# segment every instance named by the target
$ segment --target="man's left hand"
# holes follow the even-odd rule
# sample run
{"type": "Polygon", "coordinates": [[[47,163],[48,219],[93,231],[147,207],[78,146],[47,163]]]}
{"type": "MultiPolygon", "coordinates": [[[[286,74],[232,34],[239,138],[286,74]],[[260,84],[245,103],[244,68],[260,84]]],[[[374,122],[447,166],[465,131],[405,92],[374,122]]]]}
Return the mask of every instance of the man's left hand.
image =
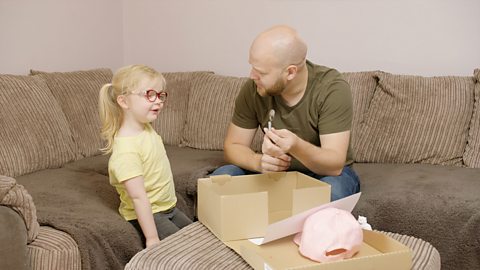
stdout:
{"type": "Polygon", "coordinates": [[[299,139],[297,135],[294,133],[286,129],[283,129],[277,130],[273,128],[270,130],[264,128],[265,133],[268,138],[285,153],[289,153],[292,149],[297,143],[299,139]]]}

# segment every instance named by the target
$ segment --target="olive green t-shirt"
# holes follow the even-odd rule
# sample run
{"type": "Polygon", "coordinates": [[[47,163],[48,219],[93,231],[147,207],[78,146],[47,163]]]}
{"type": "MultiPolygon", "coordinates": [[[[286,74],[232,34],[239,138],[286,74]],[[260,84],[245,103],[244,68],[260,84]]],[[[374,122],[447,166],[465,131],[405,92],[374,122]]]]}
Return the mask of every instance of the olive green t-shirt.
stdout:
{"type": "MultiPolygon", "coordinates": [[[[321,147],[319,135],[343,132],[351,129],[352,113],[352,99],[349,85],[337,70],[307,62],[308,76],[307,86],[303,97],[297,104],[291,107],[287,106],[280,96],[270,96],[262,97],[257,93],[254,81],[250,80],[243,86],[235,102],[235,108],[232,122],[239,127],[249,129],[256,129],[259,125],[262,129],[267,126],[270,109],[276,110],[272,125],[276,129],[288,129],[304,140],[321,147]]],[[[289,170],[304,171],[310,171],[296,159],[293,159],[289,170]]],[[[351,150],[349,145],[347,155],[346,164],[352,164],[351,150]]]]}

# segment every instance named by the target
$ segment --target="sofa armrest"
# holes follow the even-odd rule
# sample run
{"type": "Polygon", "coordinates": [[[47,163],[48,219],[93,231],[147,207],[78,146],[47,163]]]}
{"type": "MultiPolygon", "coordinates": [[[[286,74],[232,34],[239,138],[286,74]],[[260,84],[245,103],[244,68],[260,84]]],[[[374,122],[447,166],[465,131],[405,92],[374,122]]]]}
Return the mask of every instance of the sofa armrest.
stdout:
{"type": "Polygon", "coordinates": [[[16,212],[10,208],[0,205],[0,259],[0,269],[28,269],[27,248],[27,230],[23,218],[16,212]]]}

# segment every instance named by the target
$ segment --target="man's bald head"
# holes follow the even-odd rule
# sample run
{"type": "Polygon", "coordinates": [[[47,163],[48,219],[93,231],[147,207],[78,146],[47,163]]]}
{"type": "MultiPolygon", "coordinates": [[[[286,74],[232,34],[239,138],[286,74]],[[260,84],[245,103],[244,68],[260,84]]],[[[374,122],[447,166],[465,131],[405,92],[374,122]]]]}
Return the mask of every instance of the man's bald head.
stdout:
{"type": "Polygon", "coordinates": [[[250,49],[250,53],[251,61],[260,60],[266,61],[270,64],[273,64],[279,67],[283,67],[292,64],[301,66],[305,62],[307,51],[307,45],[301,38],[296,31],[296,30],[288,26],[283,25],[279,25],[266,30],[258,35],[253,42],[250,49]]]}

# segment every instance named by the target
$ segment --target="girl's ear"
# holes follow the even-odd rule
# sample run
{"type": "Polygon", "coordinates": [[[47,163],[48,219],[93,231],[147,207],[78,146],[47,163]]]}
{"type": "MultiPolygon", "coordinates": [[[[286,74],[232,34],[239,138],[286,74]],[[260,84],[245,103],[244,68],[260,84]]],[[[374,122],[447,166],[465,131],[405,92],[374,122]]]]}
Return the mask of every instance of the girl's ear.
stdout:
{"type": "Polygon", "coordinates": [[[124,95],[120,95],[118,96],[117,97],[117,102],[121,108],[126,109],[130,108],[129,107],[128,103],[126,99],[126,96],[124,95]]]}

